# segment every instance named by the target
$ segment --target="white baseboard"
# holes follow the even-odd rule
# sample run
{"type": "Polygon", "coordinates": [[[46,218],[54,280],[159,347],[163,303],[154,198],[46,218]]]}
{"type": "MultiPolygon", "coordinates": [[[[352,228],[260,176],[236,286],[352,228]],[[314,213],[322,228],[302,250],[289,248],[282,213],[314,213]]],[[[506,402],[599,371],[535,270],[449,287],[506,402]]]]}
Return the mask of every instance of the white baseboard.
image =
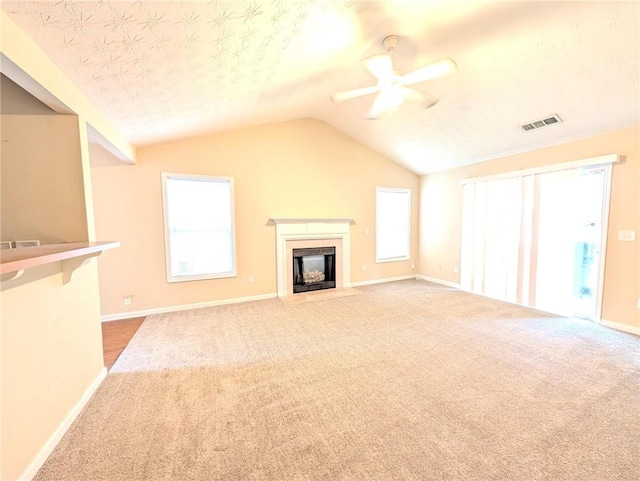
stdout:
{"type": "Polygon", "coordinates": [[[431,277],[422,275],[417,275],[416,278],[418,279],[427,281],[443,285],[449,287],[460,289],[461,288],[459,284],[448,281],[443,280],[436,278],[431,277]]]}
{"type": "Polygon", "coordinates": [[[402,276],[386,278],[377,279],[364,281],[354,282],[350,283],[350,287],[355,287],[376,284],[390,282],[398,281],[403,280],[414,279],[417,277],[414,275],[405,275],[407,276],[402,276]]]}
{"type": "Polygon", "coordinates": [[[155,308],[137,311],[131,311],[113,314],[101,315],[102,322],[112,321],[140,317],[145,317],[150,315],[189,310],[217,306],[262,300],[276,298],[277,293],[271,293],[254,296],[208,301],[200,303],[187,304],[155,308]]]}
{"type": "Polygon", "coordinates": [[[633,334],[640,336],[640,327],[633,326],[603,319],[600,322],[600,324],[606,327],[614,329],[628,333],[633,334]]]}
{"type": "Polygon", "coordinates": [[[107,375],[107,369],[103,368],[98,375],[86,389],[78,401],[45,443],[20,477],[20,481],[28,481],[32,480],[70,427],[91,398],[95,392],[107,375]]]}

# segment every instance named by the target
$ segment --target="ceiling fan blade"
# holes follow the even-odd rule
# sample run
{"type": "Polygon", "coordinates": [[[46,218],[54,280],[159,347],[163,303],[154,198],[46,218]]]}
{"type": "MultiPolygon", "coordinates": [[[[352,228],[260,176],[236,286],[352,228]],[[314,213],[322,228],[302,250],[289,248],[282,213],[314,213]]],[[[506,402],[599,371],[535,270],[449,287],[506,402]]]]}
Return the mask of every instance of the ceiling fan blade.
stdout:
{"type": "Polygon", "coordinates": [[[419,103],[426,109],[433,107],[434,105],[438,103],[438,100],[430,97],[424,93],[415,89],[408,87],[401,87],[405,99],[408,99],[419,103]]]}
{"type": "Polygon", "coordinates": [[[370,87],[366,87],[345,91],[336,93],[330,97],[333,102],[339,102],[351,99],[370,94],[380,91],[380,86],[372,86],[370,87]]]}
{"type": "Polygon", "coordinates": [[[453,59],[447,58],[420,68],[408,73],[401,77],[400,82],[403,85],[408,85],[429,80],[451,74],[457,71],[457,67],[453,59]]]}
{"type": "Polygon", "coordinates": [[[363,61],[365,68],[380,82],[385,82],[390,80],[394,75],[392,63],[390,55],[377,55],[364,59],[363,61]]]}
{"type": "Polygon", "coordinates": [[[405,99],[401,90],[397,88],[388,88],[380,91],[373,104],[369,112],[368,119],[376,119],[394,112],[405,99]]]}

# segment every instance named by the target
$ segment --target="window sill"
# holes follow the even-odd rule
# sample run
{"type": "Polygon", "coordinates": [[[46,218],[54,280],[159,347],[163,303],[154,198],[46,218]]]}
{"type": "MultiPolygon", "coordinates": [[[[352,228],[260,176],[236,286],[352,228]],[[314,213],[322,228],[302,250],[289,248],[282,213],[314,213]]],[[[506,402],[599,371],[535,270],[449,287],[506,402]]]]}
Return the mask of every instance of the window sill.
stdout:
{"type": "Polygon", "coordinates": [[[410,259],[410,257],[398,257],[396,258],[380,259],[376,259],[375,262],[376,264],[381,263],[397,262],[404,261],[409,261],[410,259]]]}

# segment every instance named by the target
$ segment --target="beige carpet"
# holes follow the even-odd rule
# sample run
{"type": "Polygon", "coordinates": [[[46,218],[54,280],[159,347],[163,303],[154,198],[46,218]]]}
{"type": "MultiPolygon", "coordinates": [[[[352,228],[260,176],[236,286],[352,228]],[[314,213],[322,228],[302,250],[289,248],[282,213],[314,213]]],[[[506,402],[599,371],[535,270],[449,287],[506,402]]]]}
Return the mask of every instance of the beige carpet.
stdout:
{"type": "Polygon", "coordinates": [[[568,320],[419,281],[404,281],[359,288],[361,295],[284,306],[278,299],[153,316],[145,321],[91,401],[38,474],[37,480],[594,480],[640,480],[640,367],[638,338],[582,321],[568,320]]]}

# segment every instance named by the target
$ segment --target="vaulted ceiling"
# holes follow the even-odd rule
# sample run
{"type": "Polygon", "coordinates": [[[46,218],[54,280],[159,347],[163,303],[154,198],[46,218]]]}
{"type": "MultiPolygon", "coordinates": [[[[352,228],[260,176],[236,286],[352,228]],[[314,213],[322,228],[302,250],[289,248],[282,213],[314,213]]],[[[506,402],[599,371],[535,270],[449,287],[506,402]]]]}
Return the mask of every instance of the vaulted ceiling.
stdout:
{"type": "Polygon", "coordinates": [[[315,118],[325,122],[419,175],[640,123],[640,2],[483,2],[395,0],[383,1],[328,0],[146,1],[59,1],[2,1],[3,9],[121,130],[133,144],[140,145],[197,134],[301,118],[315,118]],[[385,51],[380,43],[386,35],[398,35],[400,41],[392,56],[394,67],[400,74],[449,56],[458,66],[457,74],[419,83],[415,87],[440,101],[429,110],[407,101],[392,115],[376,120],[366,120],[373,96],[332,104],[330,94],[377,83],[360,60],[385,51]],[[557,113],[564,122],[527,133],[519,125],[557,113]]]}

